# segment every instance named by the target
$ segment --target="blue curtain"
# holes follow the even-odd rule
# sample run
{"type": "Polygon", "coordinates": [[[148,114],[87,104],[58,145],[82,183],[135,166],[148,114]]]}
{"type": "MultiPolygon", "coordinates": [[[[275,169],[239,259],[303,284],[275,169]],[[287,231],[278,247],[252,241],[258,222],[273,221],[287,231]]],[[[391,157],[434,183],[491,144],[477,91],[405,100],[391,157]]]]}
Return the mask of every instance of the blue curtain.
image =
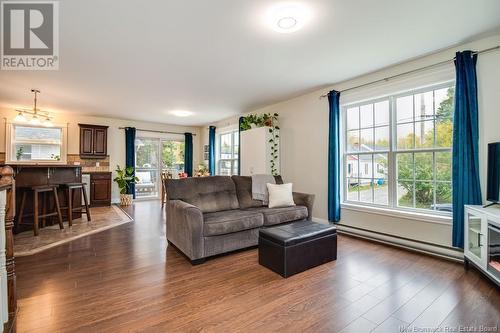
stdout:
{"type": "Polygon", "coordinates": [[[478,145],[478,114],[476,69],[477,55],[470,51],[456,52],[455,65],[456,71],[455,108],[454,112],[452,168],[453,204],[453,246],[463,248],[464,246],[464,205],[469,204],[482,204],[479,174],[478,145]]]}
{"type": "Polygon", "coordinates": [[[239,117],[238,126],[238,175],[241,175],[241,124],[244,118],[245,117],[239,117]]]}
{"type": "Polygon", "coordinates": [[[340,180],[340,120],[341,122],[339,101],[340,97],[340,92],[333,90],[328,93],[329,109],[329,131],[328,154],[328,219],[332,222],[338,222],[340,219],[340,188],[341,190],[340,180]]]}
{"type": "Polygon", "coordinates": [[[216,166],[215,159],[215,155],[216,135],[216,127],[214,126],[210,126],[209,129],[209,149],[208,164],[210,175],[213,176],[215,175],[216,166]]]}
{"type": "MultiPolygon", "coordinates": [[[[135,145],[136,129],[132,127],[125,127],[125,145],[126,149],[125,164],[126,168],[131,167],[135,167],[135,145]]],[[[132,194],[135,200],[135,184],[131,184],[127,190],[127,194],[132,194]]],[[[135,176],[135,170],[134,173],[135,176]]]]}
{"type": "Polygon", "coordinates": [[[185,165],[184,166],[185,172],[187,173],[188,177],[192,177],[193,175],[193,141],[192,134],[190,133],[185,133],[185,144],[184,161],[185,165]]]}

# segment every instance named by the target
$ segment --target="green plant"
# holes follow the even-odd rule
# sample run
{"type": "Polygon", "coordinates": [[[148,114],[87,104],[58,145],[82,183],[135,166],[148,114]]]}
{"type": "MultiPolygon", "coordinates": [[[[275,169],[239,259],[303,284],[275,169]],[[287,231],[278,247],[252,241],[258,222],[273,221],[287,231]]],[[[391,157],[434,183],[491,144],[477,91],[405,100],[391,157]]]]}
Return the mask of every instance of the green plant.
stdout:
{"type": "Polygon", "coordinates": [[[269,139],[269,143],[271,146],[270,162],[271,166],[271,172],[274,176],[278,174],[277,165],[277,160],[279,156],[278,144],[279,132],[278,119],[279,113],[266,113],[261,115],[251,114],[246,116],[241,119],[240,126],[240,130],[243,131],[251,129],[253,124],[257,127],[262,127],[266,126],[269,127],[269,133],[271,134],[271,138],[269,139]]]}
{"type": "Polygon", "coordinates": [[[117,165],[116,172],[117,176],[113,179],[117,183],[120,190],[120,194],[126,194],[128,189],[130,188],[131,184],[134,184],[139,181],[139,178],[134,176],[135,167],[129,167],[122,169],[121,169],[119,165],[117,165]]]}
{"type": "Polygon", "coordinates": [[[23,146],[20,146],[16,152],[16,158],[18,161],[22,159],[21,158],[23,154],[24,150],[23,146]]]}
{"type": "Polygon", "coordinates": [[[60,161],[60,156],[59,155],[51,154],[51,159],[53,159],[57,161],[60,161]]]}

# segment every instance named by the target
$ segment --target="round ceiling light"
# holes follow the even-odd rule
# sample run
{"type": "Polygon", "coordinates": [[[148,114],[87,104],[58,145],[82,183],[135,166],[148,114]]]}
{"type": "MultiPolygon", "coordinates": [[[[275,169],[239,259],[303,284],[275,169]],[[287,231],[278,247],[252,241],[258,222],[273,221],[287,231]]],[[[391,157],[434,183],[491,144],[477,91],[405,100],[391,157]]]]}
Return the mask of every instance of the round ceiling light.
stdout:
{"type": "Polygon", "coordinates": [[[310,18],[310,13],[309,8],[304,5],[300,3],[279,3],[269,9],[266,18],[266,23],[275,31],[281,33],[291,33],[300,30],[307,22],[310,18]]]}
{"type": "Polygon", "coordinates": [[[291,29],[295,26],[297,25],[297,21],[295,18],[291,17],[282,17],[284,18],[279,19],[277,23],[278,27],[286,30],[291,29]]]}
{"type": "Polygon", "coordinates": [[[168,112],[171,114],[178,117],[188,117],[194,114],[193,113],[193,112],[185,110],[175,110],[168,112]]]}

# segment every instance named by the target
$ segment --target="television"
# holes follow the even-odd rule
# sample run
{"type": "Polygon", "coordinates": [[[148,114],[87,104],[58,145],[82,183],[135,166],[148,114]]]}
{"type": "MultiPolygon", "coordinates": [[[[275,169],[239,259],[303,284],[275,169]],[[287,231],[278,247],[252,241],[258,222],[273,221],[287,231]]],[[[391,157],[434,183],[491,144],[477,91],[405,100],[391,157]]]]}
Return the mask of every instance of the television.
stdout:
{"type": "Polygon", "coordinates": [[[500,142],[494,143],[488,143],[488,155],[487,178],[487,201],[491,202],[490,206],[491,205],[500,203],[500,142]]]}

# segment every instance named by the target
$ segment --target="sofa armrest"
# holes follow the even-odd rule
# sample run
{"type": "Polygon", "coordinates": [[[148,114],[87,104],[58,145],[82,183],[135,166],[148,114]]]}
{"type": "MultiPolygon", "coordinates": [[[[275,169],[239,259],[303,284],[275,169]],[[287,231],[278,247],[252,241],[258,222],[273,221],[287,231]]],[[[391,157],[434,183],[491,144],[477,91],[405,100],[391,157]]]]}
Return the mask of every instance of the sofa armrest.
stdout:
{"type": "Polygon", "coordinates": [[[308,215],[307,220],[312,220],[312,214],[315,197],[315,195],[314,194],[310,194],[295,192],[293,192],[293,199],[296,205],[305,206],[306,206],[308,211],[308,215]]]}
{"type": "Polygon", "coordinates": [[[195,206],[180,200],[168,200],[166,207],[167,212],[166,225],[166,232],[167,240],[171,242],[188,257],[192,260],[203,258],[204,254],[203,221],[203,215],[200,209],[195,206]]]}

